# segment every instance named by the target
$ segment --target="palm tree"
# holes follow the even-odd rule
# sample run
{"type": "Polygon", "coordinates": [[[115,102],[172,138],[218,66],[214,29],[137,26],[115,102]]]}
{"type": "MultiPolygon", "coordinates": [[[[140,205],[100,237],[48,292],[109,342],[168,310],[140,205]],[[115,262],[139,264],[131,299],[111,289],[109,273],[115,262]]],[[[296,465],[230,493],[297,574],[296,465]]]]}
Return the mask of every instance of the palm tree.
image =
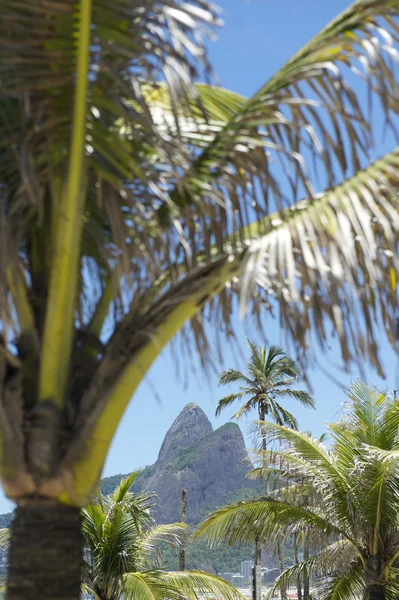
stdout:
{"type": "MultiPolygon", "coordinates": [[[[234,416],[238,419],[256,409],[262,424],[267,416],[280,425],[285,425],[294,429],[298,428],[296,418],[279,403],[283,398],[293,398],[305,406],[314,408],[314,401],[308,392],[292,388],[302,379],[302,373],[295,361],[286,355],[280,347],[272,346],[268,349],[257,346],[248,340],[251,353],[247,375],[235,369],[230,369],[222,373],[219,380],[219,384],[226,385],[233,383],[242,383],[238,392],[231,393],[219,400],[216,411],[216,415],[236,401],[246,399],[244,403],[234,416]]],[[[276,549],[280,570],[284,570],[283,547],[283,540],[279,538],[276,542],[276,549]]],[[[255,565],[259,565],[261,561],[261,547],[260,540],[256,538],[255,565]]],[[[261,429],[262,450],[265,455],[267,448],[267,440],[263,430],[261,429]]],[[[286,600],[286,593],[284,585],[281,590],[282,599],[286,600]]],[[[264,467],[268,467],[265,461],[264,467]]]]}
{"type": "MultiPolygon", "coordinates": [[[[241,383],[239,391],[228,394],[219,400],[215,415],[220,415],[222,410],[239,400],[246,400],[233,417],[239,419],[253,410],[257,410],[260,421],[264,421],[268,417],[278,424],[297,429],[298,425],[295,416],[284,408],[280,403],[283,398],[291,398],[299,402],[304,406],[314,408],[314,402],[308,391],[298,390],[292,387],[302,380],[302,373],[296,362],[292,359],[278,346],[272,346],[268,349],[264,347],[258,347],[248,340],[251,353],[248,365],[248,375],[238,370],[230,369],[221,373],[219,380],[219,385],[229,385],[233,383],[241,383]]],[[[267,451],[267,438],[262,434],[262,450],[267,451]]]]}
{"type": "Polygon", "coordinates": [[[328,345],[326,331],[336,331],[345,363],[368,360],[379,366],[377,348],[384,330],[392,346],[396,304],[399,156],[398,148],[371,165],[378,125],[395,128],[398,0],[358,0],[318,34],[249,99],[219,88],[192,83],[208,69],[204,39],[219,23],[218,13],[203,0],[146,0],[140,3],[123,0],[22,0],[0,3],[0,132],[0,477],[7,496],[17,502],[9,557],[8,600],[64,597],[78,599],[81,558],[80,509],[92,500],[115,430],[130,399],[159,353],[185,324],[191,328],[204,363],[208,360],[205,323],[214,318],[228,330],[239,290],[241,311],[249,306],[254,317],[278,308],[280,320],[303,358],[313,353],[315,333],[322,349],[328,345]],[[383,118],[373,120],[362,104],[362,88],[379,101],[372,104],[373,115],[382,110],[383,118]]]}
{"type": "Polygon", "coordinates": [[[283,458],[283,463],[276,464],[277,473],[292,482],[277,495],[225,507],[210,515],[199,527],[197,535],[203,534],[212,542],[222,539],[232,543],[249,541],[256,534],[270,539],[282,532],[294,535],[305,532],[309,541],[313,540],[314,554],[285,571],[275,582],[276,587],[296,580],[299,575],[312,573],[325,578],[319,597],[331,600],[340,600],[363,597],[370,600],[378,600],[397,596],[399,589],[399,513],[397,500],[399,491],[399,405],[387,395],[361,381],[356,381],[348,391],[349,402],[342,422],[328,426],[333,441],[330,451],[322,442],[306,434],[270,422],[263,425],[269,435],[284,445],[276,454],[283,458]],[[304,492],[308,498],[307,506],[302,503],[304,492]]]}
{"type": "Polygon", "coordinates": [[[134,494],[128,490],[139,472],[136,472],[121,481],[114,493],[105,497],[99,492],[97,502],[84,509],[82,515],[82,527],[85,549],[85,558],[83,572],[83,591],[91,594],[98,600],[118,600],[122,597],[128,600],[168,599],[173,600],[197,600],[198,596],[218,596],[231,600],[238,600],[242,597],[232,586],[215,576],[198,571],[167,572],[162,569],[162,556],[159,544],[166,543],[179,547],[186,535],[188,526],[182,523],[162,525],[155,525],[152,520],[150,509],[152,496],[148,494],[134,494]]]}

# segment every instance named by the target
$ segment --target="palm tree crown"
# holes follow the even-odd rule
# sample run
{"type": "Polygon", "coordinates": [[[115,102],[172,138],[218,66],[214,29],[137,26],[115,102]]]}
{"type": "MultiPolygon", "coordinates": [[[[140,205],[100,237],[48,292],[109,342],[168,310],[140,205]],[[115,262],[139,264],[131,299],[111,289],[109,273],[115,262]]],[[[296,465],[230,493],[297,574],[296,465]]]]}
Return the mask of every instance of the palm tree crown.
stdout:
{"type": "Polygon", "coordinates": [[[348,392],[349,399],[348,410],[340,422],[329,426],[332,443],[331,449],[309,435],[272,423],[261,425],[273,439],[283,444],[281,451],[274,452],[274,471],[287,485],[268,497],[221,508],[206,519],[199,527],[198,534],[204,534],[211,542],[226,538],[231,543],[250,541],[257,535],[264,539],[272,539],[274,535],[306,533],[314,541],[315,555],[282,573],[275,586],[296,579],[299,574],[312,572],[326,577],[320,597],[330,600],[341,600],[363,596],[372,600],[398,596],[399,588],[399,405],[387,395],[361,381],[356,381],[348,392]]]}
{"type": "Polygon", "coordinates": [[[248,365],[248,375],[234,369],[230,369],[221,373],[219,381],[219,385],[227,385],[233,383],[241,383],[239,391],[227,395],[220,399],[216,411],[216,415],[236,401],[245,399],[244,403],[234,416],[237,420],[254,409],[258,411],[259,419],[263,421],[267,416],[280,425],[286,425],[293,428],[297,428],[296,418],[280,404],[282,398],[293,398],[305,406],[314,408],[314,402],[310,394],[306,391],[294,389],[294,385],[301,381],[302,377],[301,371],[293,359],[287,356],[279,346],[272,346],[268,349],[263,347],[258,347],[248,340],[251,351],[251,355],[248,365]]]}
{"type": "Polygon", "coordinates": [[[162,525],[156,525],[151,516],[151,508],[154,498],[152,494],[134,494],[128,490],[139,472],[137,472],[122,480],[113,494],[105,497],[99,492],[97,502],[82,510],[82,528],[86,550],[83,571],[83,590],[94,595],[97,600],[117,600],[121,598],[139,600],[197,600],[198,595],[219,595],[229,600],[241,600],[240,594],[230,585],[214,576],[198,571],[167,572],[162,569],[162,556],[159,544],[166,543],[179,546],[187,532],[188,526],[182,523],[162,525]]]}

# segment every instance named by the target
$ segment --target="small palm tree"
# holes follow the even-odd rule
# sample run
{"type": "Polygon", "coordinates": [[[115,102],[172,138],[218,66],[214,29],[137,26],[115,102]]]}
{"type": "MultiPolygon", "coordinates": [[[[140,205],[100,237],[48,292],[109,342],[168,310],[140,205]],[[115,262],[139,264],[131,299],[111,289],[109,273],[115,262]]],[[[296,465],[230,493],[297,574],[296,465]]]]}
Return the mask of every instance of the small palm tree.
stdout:
{"type": "Polygon", "coordinates": [[[139,472],[135,472],[123,480],[113,494],[105,497],[99,492],[97,502],[82,510],[82,529],[86,548],[83,572],[83,590],[94,595],[97,600],[118,600],[122,597],[126,600],[134,599],[139,600],[197,600],[198,596],[206,595],[220,596],[229,600],[238,600],[242,597],[235,589],[224,581],[212,575],[198,571],[168,572],[162,569],[162,555],[160,551],[160,544],[167,543],[177,546],[181,544],[187,532],[188,526],[183,523],[155,525],[151,516],[151,500],[155,497],[150,494],[134,494],[128,490],[139,472]]]}
{"type": "MultiPolygon", "coordinates": [[[[263,422],[267,416],[280,425],[285,425],[296,430],[298,426],[296,418],[279,403],[285,398],[293,398],[305,406],[314,408],[314,402],[310,394],[306,391],[293,388],[302,378],[302,373],[295,361],[290,358],[279,346],[272,346],[268,349],[263,347],[258,347],[248,340],[251,356],[248,365],[248,376],[236,369],[230,369],[221,373],[218,385],[227,385],[233,383],[242,383],[238,391],[227,395],[220,399],[216,411],[216,415],[220,414],[222,410],[239,400],[245,399],[244,405],[235,413],[234,418],[238,419],[255,409],[258,411],[259,419],[263,422]]],[[[262,434],[262,449],[267,450],[266,436],[262,434]]]]}
{"type": "Polygon", "coordinates": [[[341,421],[328,427],[334,442],[331,449],[311,436],[274,423],[263,424],[265,431],[286,446],[274,454],[283,460],[275,468],[277,475],[290,479],[290,484],[276,495],[221,508],[205,519],[199,527],[196,535],[203,535],[213,543],[223,539],[231,543],[251,541],[256,534],[263,539],[272,539],[275,535],[305,533],[314,542],[315,554],[285,571],[275,582],[275,587],[297,579],[298,575],[313,573],[325,578],[319,595],[327,600],[340,600],[363,597],[372,600],[397,597],[399,590],[399,405],[385,394],[361,381],[356,381],[348,392],[348,410],[341,421]],[[305,490],[308,494],[308,503],[305,507],[302,501],[305,490]]]}

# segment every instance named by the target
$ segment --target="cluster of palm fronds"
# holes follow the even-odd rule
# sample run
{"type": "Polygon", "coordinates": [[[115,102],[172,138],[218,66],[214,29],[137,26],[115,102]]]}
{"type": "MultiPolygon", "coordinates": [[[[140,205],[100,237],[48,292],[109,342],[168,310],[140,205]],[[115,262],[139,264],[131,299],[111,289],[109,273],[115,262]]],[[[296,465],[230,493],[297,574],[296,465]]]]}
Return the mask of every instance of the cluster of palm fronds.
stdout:
{"type": "Polygon", "coordinates": [[[121,482],[113,494],[104,497],[100,492],[95,503],[82,511],[82,527],[85,545],[85,557],[83,569],[83,591],[93,595],[97,599],[119,600],[121,598],[140,600],[196,600],[200,597],[214,596],[234,600],[240,600],[241,596],[233,587],[217,577],[200,571],[183,571],[167,572],[162,567],[162,544],[169,544],[178,549],[186,538],[189,527],[183,523],[156,525],[151,516],[151,508],[155,499],[153,494],[141,493],[133,493],[128,490],[139,472],[135,472],[121,482]]]}
{"type": "Polygon", "coordinates": [[[297,581],[303,576],[314,575],[321,582],[317,590],[318,597],[328,600],[341,600],[360,597],[375,598],[396,598],[399,590],[399,406],[387,393],[381,392],[362,381],[356,381],[349,390],[347,407],[340,422],[329,425],[328,430],[332,442],[328,447],[310,435],[273,423],[262,422],[258,425],[277,446],[272,450],[256,452],[259,465],[251,474],[256,477],[273,476],[273,480],[279,483],[276,490],[265,497],[221,508],[206,518],[197,533],[203,535],[213,544],[224,538],[231,544],[259,539],[268,544],[282,535],[293,535],[297,541],[305,536],[312,550],[311,556],[284,571],[275,583],[275,588],[297,581]]]}

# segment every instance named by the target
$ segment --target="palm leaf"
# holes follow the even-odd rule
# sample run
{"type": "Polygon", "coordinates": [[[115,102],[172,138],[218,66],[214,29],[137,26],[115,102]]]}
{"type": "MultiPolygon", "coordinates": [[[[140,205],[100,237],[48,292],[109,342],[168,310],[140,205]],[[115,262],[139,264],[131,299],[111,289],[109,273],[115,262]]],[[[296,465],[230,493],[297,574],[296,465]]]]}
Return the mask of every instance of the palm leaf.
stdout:
{"type": "Polygon", "coordinates": [[[254,542],[258,536],[262,540],[270,540],[272,536],[278,535],[283,530],[288,533],[303,528],[307,528],[321,531],[326,535],[339,531],[335,524],[330,522],[322,515],[295,505],[270,498],[256,499],[227,506],[218,509],[202,521],[194,533],[194,537],[204,536],[211,544],[216,544],[225,539],[229,545],[254,542]]]}
{"type": "Polygon", "coordinates": [[[164,575],[166,580],[169,581],[170,585],[180,590],[185,598],[189,600],[197,600],[202,597],[210,595],[217,598],[224,598],[228,600],[242,600],[243,596],[238,592],[236,588],[226,582],[222,579],[211,574],[200,571],[192,570],[177,572],[169,572],[164,575]]]}
{"type": "Polygon", "coordinates": [[[134,481],[140,473],[142,471],[138,470],[129,475],[127,478],[123,478],[113,493],[112,498],[113,502],[118,503],[123,502],[125,498],[128,493],[130,488],[134,481]]]}
{"type": "Polygon", "coordinates": [[[277,577],[268,593],[268,597],[272,598],[276,590],[284,586],[288,586],[304,575],[308,577],[312,575],[319,577],[327,577],[338,572],[341,576],[351,569],[352,563],[357,560],[361,566],[358,555],[351,544],[346,540],[338,540],[317,552],[310,558],[294,565],[286,570],[277,577]]]}
{"type": "Polygon", "coordinates": [[[357,562],[356,561],[345,575],[338,575],[329,579],[322,589],[323,598],[327,600],[353,600],[357,599],[364,588],[364,574],[362,565],[357,562]]]}

